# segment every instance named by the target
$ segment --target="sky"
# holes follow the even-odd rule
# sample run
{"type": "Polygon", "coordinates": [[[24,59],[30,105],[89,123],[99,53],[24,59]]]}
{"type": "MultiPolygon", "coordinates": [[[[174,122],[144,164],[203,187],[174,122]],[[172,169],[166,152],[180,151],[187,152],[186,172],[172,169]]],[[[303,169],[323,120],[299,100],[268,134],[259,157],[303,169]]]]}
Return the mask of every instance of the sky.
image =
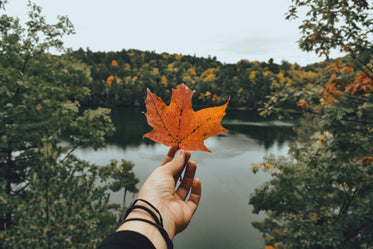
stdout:
{"type": "MultiPolygon", "coordinates": [[[[68,16],[75,28],[77,34],[64,38],[65,47],[76,49],[83,48],[88,48],[93,51],[120,51],[124,49],[135,49],[153,51],[160,53],[166,52],[172,54],[194,55],[200,57],[216,56],[218,60],[224,63],[235,63],[242,59],[249,60],[267,61],[272,57],[275,63],[279,63],[283,60],[293,63],[297,63],[303,66],[312,63],[324,60],[312,52],[308,53],[299,50],[297,42],[301,35],[298,29],[300,21],[291,21],[285,20],[285,15],[292,0],[190,0],[186,1],[176,0],[66,0],[34,0],[41,8],[49,23],[56,23],[56,16],[68,16]]],[[[24,21],[27,15],[27,0],[10,0],[6,7],[6,14],[17,17],[24,21]]]]}

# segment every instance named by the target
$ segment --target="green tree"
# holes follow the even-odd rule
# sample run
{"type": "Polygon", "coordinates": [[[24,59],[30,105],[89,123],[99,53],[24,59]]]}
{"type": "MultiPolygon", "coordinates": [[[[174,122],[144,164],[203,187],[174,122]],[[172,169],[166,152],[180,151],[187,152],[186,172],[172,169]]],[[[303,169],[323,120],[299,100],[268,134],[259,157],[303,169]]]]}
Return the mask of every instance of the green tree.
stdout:
{"type": "Polygon", "coordinates": [[[332,49],[340,49],[349,53],[346,58],[335,60],[335,64],[327,67],[325,72],[330,76],[327,82],[307,84],[287,84],[272,94],[263,109],[263,113],[267,114],[275,112],[287,116],[293,113],[304,113],[300,123],[296,128],[298,133],[297,139],[290,146],[288,158],[267,157],[262,165],[252,165],[255,172],[261,168],[274,176],[271,180],[256,190],[250,201],[254,208],[254,212],[266,211],[268,217],[262,222],[257,222],[253,225],[263,233],[267,244],[277,248],[372,248],[373,242],[372,229],[373,213],[371,207],[373,203],[373,86],[372,59],[372,40],[368,37],[373,34],[370,26],[373,20],[371,15],[373,4],[366,1],[319,1],[313,0],[301,1],[295,0],[290,8],[289,17],[295,17],[300,6],[309,9],[301,27],[302,35],[300,46],[305,50],[328,55],[332,49]]]}
{"type": "Polygon", "coordinates": [[[91,91],[87,88],[91,83],[90,71],[87,66],[74,59],[63,48],[62,36],[73,33],[73,27],[67,17],[60,17],[56,24],[48,24],[41,14],[41,7],[29,2],[29,20],[23,26],[18,19],[3,14],[0,18],[0,187],[0,248],[92,248],[106,235],[112,230],[117,218],[110,210],[114,206],[109,203],[109,184],[119,168],[108,166],[111,170],[104,174],[100,173],[107,167],[99,167],[83,161],[73,156],[73,151],[80,146],[89,146],[97,149],[105,146],[105,136],[113,134],[114,128],[109,116],[110,110],[101,108],[94,110],[89,109],[81,111],[78,103],[85,100],[91,91]],[[61,131],[69,135],[69,144],[61,143],[60,139],[61,131]],[[48,52],[54,49],[65,53],[58,57],[48,52]]]}

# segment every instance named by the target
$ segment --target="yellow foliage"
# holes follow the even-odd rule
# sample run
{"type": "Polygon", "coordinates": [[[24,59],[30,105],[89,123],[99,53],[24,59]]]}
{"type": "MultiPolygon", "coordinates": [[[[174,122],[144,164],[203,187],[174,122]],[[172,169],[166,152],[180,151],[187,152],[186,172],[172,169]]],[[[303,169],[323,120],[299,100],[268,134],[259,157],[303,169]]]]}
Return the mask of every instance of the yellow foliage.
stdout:
{"type": "Polygon", "coordinates": [[[118,77],[116,79],[116,83],[120,85],[122,84],[122,79],[118,77]]]}
{"type": "Polygon", "coordinates": [[[187,75],[183,77],[182,81],[188,84],[192,84],[196,82],[192,79],[192,77],[188,75],[187,75]]]}
{"type": "Polygon", "coordinates": [[[182,58],[183,56],[180,54],[181,55],[177,54],[175,56],[176,61],[177,60],[178,60],[182,58]]]}
{"type": "Polygon", "coordinates": [[[216,75],[212,73],[208,75],[207,75],[204,80],[206,82],[212,81],[216,80],[216,75]]]}
{"type": "Polygon", "coordinates": [[[162,57],[165,59],[169,58],[170,55],[167,53],[162,53],[162,57]]]}
{"type": "Polygon", "coordinates": [[[203,95],[203,93],[200,94],[199,99],[202,99],[203,100],[211,98],[211,94],[212,95],[210,91],[206,91],[203,95]]]}
{"type": "Polygon", "coordinates": [[[249,77],[251,81],[254,81],[256,76],[256,72],[255,71],[251,71],[250,76],[249,77]]]}
{"type": "Polygon", "coordinates": [[[286,82],[286,79],[283,73],[281,72],[277,74],[277,76],[279,80],[280,83],[282,84],[286,82]]]}
{"type": "Polygon", "coordinates": [[[312,222],[317,222],[318,221],[318,217],[317,213],[312,212],[308,214],[308,220],[312,222]]]}
{"type": "Polygon", "coordinates": [[[174,69],[174,65],[175,64],[172,63],[168,64],[168,66],[167,71],[172,72],[176,72],[179,70],[175,67],[174,69]]]}
{"type": "Polygon", "coordinates": [[[196,73],[194,69],[195,68],[189,68],[187,71],[190,75],[195,76],[196,74],[196,73]]]}
{"type": "Polygon", "coordinates": [[[243,91],[243,88],[240,88],[237,92],[237,96],[240,96],[242,91],[243,91]]]}
{"type": "Polygon", "coordinates": [[[214,68],[210,68],[206,70],[201,74],[201,77],[205,77],[210,74],[213,74],[215,69],[214,68]]]}
{"type": "Polygon", "coordinates": [[[131,69],[131,65],[129,63],[125,63],[124,68],[126,70],[130,70],[131,69]]]}
{"type": "Polygon", "coordinates": [[[214,70],[214,68],[210,68],[206,70],[202,73],[201,77],[204,77],[204,82],[214,81],[216,79],[216,75],[214,73],[215,68],[214,70]]]}
{"type": "Polygon", "coordinates": [[[131,53],[133,52],[127,54],[132,57],[133,55],[134,57],[135,53],[131,53]]]}
{"type": "Polygon", "coordinates": [[[267,77],[268,76],[273,73],[269,72],[271,71],[265,71],[264,70],[263,75],[267,77]]]}
{"type": "Polygon", "coordinates": [[[161,82],[161,84],[165,87],[169,86],[168,85],[168,82],[166,77],[164,76],[166,75],[162,75],[161,82]]]}
{"type": "Polygon", "coordinates": [[[154,75],[158,75],[159,73],[159,69],[155,67],[153,68],[151,73],[154,75]]]}

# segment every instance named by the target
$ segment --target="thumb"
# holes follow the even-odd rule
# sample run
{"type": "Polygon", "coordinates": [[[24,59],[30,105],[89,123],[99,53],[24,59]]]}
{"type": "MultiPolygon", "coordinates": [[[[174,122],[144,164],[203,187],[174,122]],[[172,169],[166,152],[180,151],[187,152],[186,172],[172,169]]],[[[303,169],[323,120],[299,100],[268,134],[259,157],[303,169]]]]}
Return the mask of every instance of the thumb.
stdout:
{"type": "Polygon", "coordinates": [[[175,176],[179,174],[180,174],[185,165],[185,154],[184,150],[181,149],[177,151],[171,161],[164,165],[164,167],[169,169],[174,177],[175,176]]]}

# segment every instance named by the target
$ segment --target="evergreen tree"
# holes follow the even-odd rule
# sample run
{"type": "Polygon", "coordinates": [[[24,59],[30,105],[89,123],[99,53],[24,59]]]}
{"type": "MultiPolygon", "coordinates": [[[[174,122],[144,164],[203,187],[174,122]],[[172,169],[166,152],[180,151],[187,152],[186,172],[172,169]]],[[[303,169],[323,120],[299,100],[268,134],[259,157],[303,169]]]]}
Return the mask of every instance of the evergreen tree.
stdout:
{"type": "MultiPolygon", "coordinates": [[[[84,101],[90,92],[88,88],[92,81],[88,67],[65,53],[59,57],[48,53],[53,49],[65,51],[60,37],[73,33],[73,27],[67,17],[60,17],[56,24],[48,24],[41,14],[41,7],[29,2],[29,20],[23,26],[18,19],[3,14],[0,18],[0,154],[0,248],[92,248],[106,235],[113,230],[117,217],[109,210],[114,206],[109,203],[109,185],[111,178],[124,171],[119,167],[99,167],[83,161],[73,156],[73,151],[80,146],[90,146],[96,149],[105,146],[105,136],[113,134],[114,129],[109,116],[110,110],[101,108],[90,110],[80,111],[79,102],[84,101]],[[59,142],[59,138],[62,131],[70,135],[70,143],[66,146],[59,142]]],[[[131,186],[130,191],[134,191],[135,187],[131,186]]]]}

